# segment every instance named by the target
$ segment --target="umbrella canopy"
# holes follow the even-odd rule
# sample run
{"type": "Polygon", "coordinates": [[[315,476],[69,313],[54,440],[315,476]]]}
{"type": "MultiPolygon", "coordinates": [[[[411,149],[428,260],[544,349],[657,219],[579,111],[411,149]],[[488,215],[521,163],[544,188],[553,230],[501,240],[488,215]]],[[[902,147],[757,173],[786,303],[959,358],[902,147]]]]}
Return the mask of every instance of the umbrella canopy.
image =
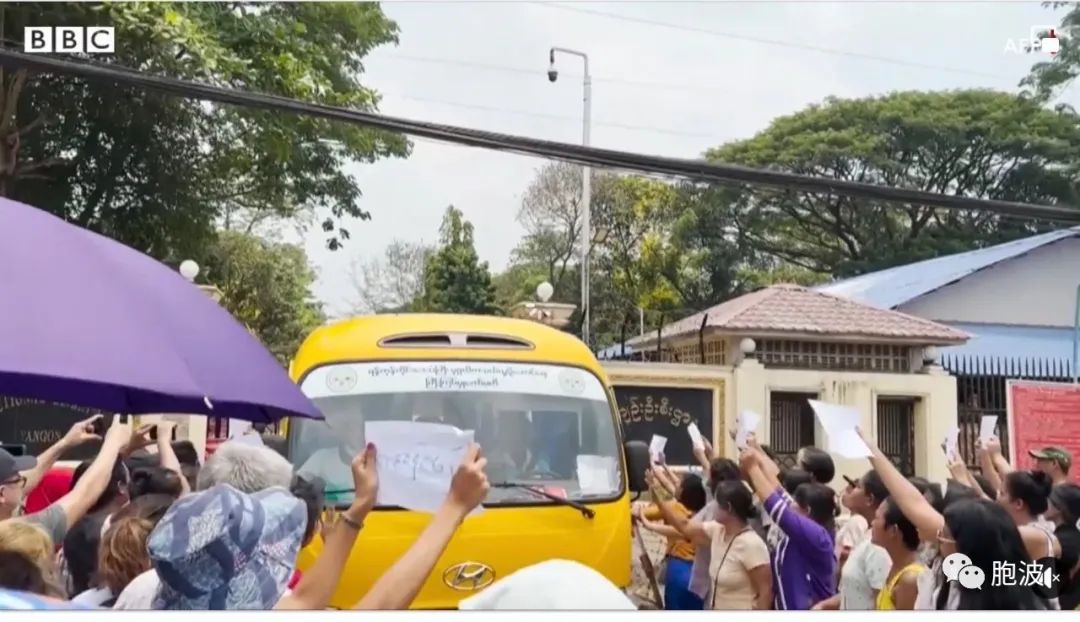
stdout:
{"type": "Polygon", "coordinates": [[[262,422],[293,416],[321,419],[321,415],[267,350],[237,320],[176,271],[139,252],[107,238],[72,225],[41,210],[0,197],[0,394],[59,402],[127,414],[166,413],[199,414],[262,422]]]}

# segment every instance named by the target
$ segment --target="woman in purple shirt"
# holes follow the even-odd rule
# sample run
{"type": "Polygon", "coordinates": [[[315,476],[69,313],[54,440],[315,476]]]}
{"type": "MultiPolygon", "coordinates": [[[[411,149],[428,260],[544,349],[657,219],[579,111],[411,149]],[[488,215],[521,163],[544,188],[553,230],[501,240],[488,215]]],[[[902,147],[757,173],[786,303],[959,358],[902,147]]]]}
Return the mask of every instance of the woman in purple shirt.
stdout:
{"type": "Polygon", "coordinates": [[[835,559],[834,548],[835,518],[837,509],[835,492],[825,484],[809,483],[800,485],[794,492],[794,498],[787,493],[777,479],[778,467],[756,446],[743,451],[740,457],[740,465],[773,523],[783,533],[771,555],[774,581],[774,610],[808,610],[815,604],[835,594],[835,559]]]}

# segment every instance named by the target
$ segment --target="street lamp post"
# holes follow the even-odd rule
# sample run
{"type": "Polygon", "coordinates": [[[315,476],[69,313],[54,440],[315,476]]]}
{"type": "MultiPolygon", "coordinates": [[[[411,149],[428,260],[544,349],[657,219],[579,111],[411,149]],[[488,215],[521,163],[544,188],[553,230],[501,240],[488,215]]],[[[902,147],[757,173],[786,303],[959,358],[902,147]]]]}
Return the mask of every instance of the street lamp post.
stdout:
{"type": "MultiPolygon", "coordinates": [[[[582,205],[581,258],[581,305],[583,317],[582,328],[582,340],[590,347],[590,269],[591,247],[591,190],[590,167],[582,166],[582,205]]],[[[581,57],[584,67],[583,90],[583,134],[582,145],[590,146],[591,122],[591,79],[587,54],[576,50],[552,46],[549,53],[550,64],[548,74],[549,80],[554,83],[559,75],[554,66],[556,53],[581,57]]]]}

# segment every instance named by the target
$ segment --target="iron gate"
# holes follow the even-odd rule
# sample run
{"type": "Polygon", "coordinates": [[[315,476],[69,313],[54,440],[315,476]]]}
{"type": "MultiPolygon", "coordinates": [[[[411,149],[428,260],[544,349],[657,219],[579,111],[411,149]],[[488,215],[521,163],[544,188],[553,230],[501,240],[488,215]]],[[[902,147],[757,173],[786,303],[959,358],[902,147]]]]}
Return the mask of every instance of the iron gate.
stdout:
{"type": "Polygon", "coordinates": [[[979,468],[975,450],[982,416],[998,416],[998,433],[1004,455],[1009,455],[1009,444],[1007,418],[1007,398],[1006,383],[1008,379],[1067,382],[1071,380],[1069,361],[1050,359],[988,359],[976,357],[943,357],[943,366],[957,377],[958,423],[960,430],[958,445],[970,470],[979,468]]]}
{"type": "Polygon", "coordinates": [[[815,445],[815,421],[813,411],[807,400],[818,399],[818,395],[813,393],[772,392],[770,396],[770,447],[776,454],[780,468],[791,468],[795,466],[798,451],[801,447],[815,445]]]}
{"type": "Polygon", "coordinates": [[[915,423],[914,412],[915,400],[911,398],[883,397],[877,400],[877,443],[882,451],[905,476],[910,477],[915,476],[915,450],[914,437],[915,423]]]}

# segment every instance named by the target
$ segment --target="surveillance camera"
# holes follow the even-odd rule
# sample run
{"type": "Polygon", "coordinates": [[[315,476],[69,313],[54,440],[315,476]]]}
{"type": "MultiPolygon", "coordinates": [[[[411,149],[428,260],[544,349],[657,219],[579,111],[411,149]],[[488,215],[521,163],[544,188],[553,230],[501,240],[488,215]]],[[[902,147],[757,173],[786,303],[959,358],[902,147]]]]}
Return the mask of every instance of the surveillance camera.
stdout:
{"type": "Polygon", "coordinates": [[[550,67],[547,73],[549,81],[553,83],[557,81],[558,75],[558,71],[552,67],[550,67]]]}

